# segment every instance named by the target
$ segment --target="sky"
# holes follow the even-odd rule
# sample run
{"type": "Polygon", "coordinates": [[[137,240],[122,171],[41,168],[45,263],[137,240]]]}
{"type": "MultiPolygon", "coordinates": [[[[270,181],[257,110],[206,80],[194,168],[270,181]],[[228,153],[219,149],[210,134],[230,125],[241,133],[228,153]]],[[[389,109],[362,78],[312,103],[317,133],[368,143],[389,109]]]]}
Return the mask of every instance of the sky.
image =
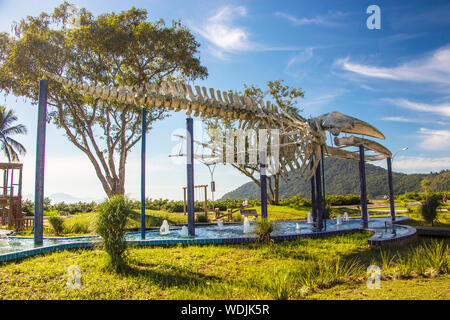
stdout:
{"type": "MultiPolygon", "coordinates": [[[[381,142],[394,153],[408,147],[396,155],[393,162],[393,170],[405,173],[439,171],[450,167],[450,1],[267,1],[263,0],[247,1],[154,0],[136,1],[99,0],[95,1],[71,0],[78,8],[86,8],[96,15],[107,12],[118,12],[134,7],[147,9],[151,21],[163,18],[167,23],[180,19],[191,31],[200,45],[200,57],[202,64],[208,68],[209,76],[207,80],[194,83],[220,90],[242,90],[244,84],[254,84],[264,89],[268,80],[284,80],[287,85],[303,89],[306,94],[298,103],[303,116],[308,118],[336,110],[368,122],[384,133],[386,140],[381,142]],[[366,9],[372,4],[380,8],[380,29],[369,29],[367,21],[373,14],[366,9]]],[[[100,200],[106,196],[87,157],[67,140],[61,131],[50,124],[47,129],[45,195],[64,193],[85,200],[100,200]]],[[[172,133],[182,133],[185,125],[185,114],[173,114],[170,118],[156,123],[147,138],[147,196],[153,198],[183,199],[182,187],[186,184],[186,166],[168,155],[179,153],[180,141],[172,137],[172,133]]],[[[24,164],[24,194],[31,198],[34,191],[37,107],[19,97],[7,96],[0,102],[15,110],[20,120],[28,129],[28,135],[18,138],[29,151],[21,160],[24,164]]],[[[10,32],[12,23],[30,15],[37,15],[43,11],[50,12],[63,1],[0,0],[0,32],[10,32]]],[[[221,165],[215,169],[216,199],[250,180],[230,167],[221,165]]],[[[140,166],[140,145],[130,152],[127,164],[126,193],[133,198],[139,198],[140,166]]],[[[209,184],[211,178],[207,168],[198,162],[195,167],[195,185],[209,184]]],[[[201,123],[196,120],[196,134],[201,135],[201,123]]],[[[385,167],[384,162],[373,163],[385,167]]]]}

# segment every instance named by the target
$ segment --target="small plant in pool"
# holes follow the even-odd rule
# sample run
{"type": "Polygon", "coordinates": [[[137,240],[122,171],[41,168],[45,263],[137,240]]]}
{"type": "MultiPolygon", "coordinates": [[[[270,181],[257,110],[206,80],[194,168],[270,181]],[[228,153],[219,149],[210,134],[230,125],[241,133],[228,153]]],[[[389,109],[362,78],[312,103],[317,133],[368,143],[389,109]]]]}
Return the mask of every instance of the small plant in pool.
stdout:
{"type": "Polygon", "coordinates": [[[270,235],[274,229],[273,223],[267,219],[262,219],[256,222],[256,227],[254,231],[255,235],[256,233],[261,241],[269,242],[270,240],[270,235]]]}
{"type": "Polygon", "coordinates": [[[108,265],[116,272],[124,271],[126,266],[126,256],[127,244],[125,239],[126,227],[127,222],[133,207],[131,202],[123,196],[118,195],[111,198],[100,205],[96,226],[96,232],[102,237],[104,249],[108,255],[108,265]]]}

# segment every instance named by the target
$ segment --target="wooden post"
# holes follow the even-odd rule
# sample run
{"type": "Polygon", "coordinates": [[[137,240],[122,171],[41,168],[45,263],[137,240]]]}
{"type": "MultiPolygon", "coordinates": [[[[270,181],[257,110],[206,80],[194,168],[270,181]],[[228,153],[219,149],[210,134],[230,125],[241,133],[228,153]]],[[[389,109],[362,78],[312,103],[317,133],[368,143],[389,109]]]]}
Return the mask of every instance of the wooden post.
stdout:
{"type": "Polygon", "coordinates": [[[145,215],[146,204],[145,203],[145,193],[146,171],[146,126],[147,110],[144,106],[142,109],[142,121],[141,154],[141,240],[145,240],[146,235],[145,234],[146,230],[145,215]]]}
{"type": "Polygon", "coordinates": [[[194,142],[193,133],[193,118],[186,118],[187,134],[186,140],[187,146],[187,202],[188,224],[188,231],[190,236],[195,236],[195,223],[194,200],[195,202],[194,195],[194,150],[193,146],[194,142]]]}
{"type": "Polygon", "coordinates": [[[45,156],[46,123],[47,119],[47,104],[48,84],[48,80],[40,80],[38,116],[37,133],[37,142],[36,165],[35,188],[35,211],[34,234],[34,241],[35,245],[43,245],[43,216],[44,194],[44,178],[45,156]]]}
{"type": "Polygon", "coordinates": [[[364,151],[365,153],[364,145],[360,145],[359,147],[360,157],[359,167],[360,179],[360,202],[361,208],[362,224],[362,228],[367,228],[368,226],[368,221],[367,200],[366,180],[365,169],[365,160],[364,155],[365,157],[364,151]]]}
{"type": "Polygon", "coordinates": [[[394,194],[393,187],[392,168],[392,160],[389,156],[387,159],[388,178],[389,194],[390,207],[391,217],[392,222],[396,221],[395,220],[395,211],[394,194]]]}

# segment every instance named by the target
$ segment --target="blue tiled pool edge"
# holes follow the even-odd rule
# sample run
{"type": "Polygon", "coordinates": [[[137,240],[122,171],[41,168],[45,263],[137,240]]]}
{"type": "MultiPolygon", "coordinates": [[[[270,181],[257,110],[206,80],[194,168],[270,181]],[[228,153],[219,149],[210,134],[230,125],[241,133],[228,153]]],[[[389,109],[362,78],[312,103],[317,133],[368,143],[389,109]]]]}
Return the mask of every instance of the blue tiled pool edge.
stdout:
{"type": "MultiPolygon", "coordinates": [[[[417,236],[417,230],[409,226],[400,226],[396,226],[408,229],[408,233],[387,239],[379,238],[380,231],[373,229],[354,228],[341,230],[325,231],[302,234],[291,234],[275,236],[270,237],[275,241],[292,240],[302,238],[317,238],[329,236],[340,235],[357,232],[373,232],[374,234],[368,241],[369,246],[382,247],[399,246],[413,241],[417,236]]],[[[183,245],[199,245],[222,244],[237,244],[258,242],[258,239],[254,237],[245,237],[241,238],[193,239],[174,239],[152,240],[129,240],[128,243],[134,246],[170,246],[182,244],[183,245]]],[[[0,262],[12,261],[29,257],[36,255],[53,252],[61,250],[77,249],[82,248],[91,248],[99,244],[97,242],[87,241],[85,242],[78,242],[54,245],[16,252],[12,253],[0,254],[0,262]]],[[[72,237],[64,239],[79,239],[96,238],[96,236],[90,236],[86,237],[72,237]]],[[[409,217],[404,217],[395,222],[400,222],[409,219],[409,217]]],[[[17,239],[26,238],[24,237],[13,237],[17,239]]]]}

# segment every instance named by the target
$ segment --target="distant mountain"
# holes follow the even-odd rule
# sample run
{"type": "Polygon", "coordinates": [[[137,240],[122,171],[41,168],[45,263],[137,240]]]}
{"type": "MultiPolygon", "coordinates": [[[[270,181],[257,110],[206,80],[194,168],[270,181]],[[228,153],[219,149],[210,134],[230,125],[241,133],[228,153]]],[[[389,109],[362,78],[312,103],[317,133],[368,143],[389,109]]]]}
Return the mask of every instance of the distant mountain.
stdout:
{"type": "MultiPolygon", "coordinates": [[[[340,159],[325,158],[325,182],[326,194],[359,194],[359,173],[358,162],[349,161],[340,159]]],[[[450,171],[446,170],[439,173],[421,174],[413,174],[393,173],[394,191],[395,194],[401,194],[407,192],[422,192],[421,184],[421,180],[426,179],[431,181],[430,191],[446,191],[450,190],[450,171]]],[[[366,164],[366,175],[368,196],[373,199],[380,198],[388,194],[387,173],[386,169],[370,164],[366,164]]],[[[308,197],[310,196],[310,182],[304,179],[290,175],[290,179],[286,182],[280,178],[280,198],[288,198],[300,193],[308,197]]],[[[221,199],[260,199],[260,190],[255,183],[249,182],[226,194],[221,199]]]]}

